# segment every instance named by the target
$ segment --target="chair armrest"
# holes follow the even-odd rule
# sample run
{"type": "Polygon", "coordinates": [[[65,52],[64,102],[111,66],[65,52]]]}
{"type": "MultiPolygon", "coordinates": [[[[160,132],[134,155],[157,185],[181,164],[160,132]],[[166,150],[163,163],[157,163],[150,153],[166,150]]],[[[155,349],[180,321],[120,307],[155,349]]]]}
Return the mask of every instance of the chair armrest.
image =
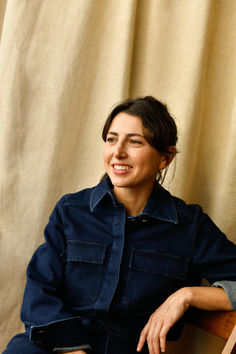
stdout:
{"type": "Polygon", "coordinates": [[[236,324],[236,311],[208,311],[202,310],[195,308],[190,308],[186,315],[186,319],[190,324],[194,325],[199,328],[212,334],[225,339],[228,339],[236,324]]]}

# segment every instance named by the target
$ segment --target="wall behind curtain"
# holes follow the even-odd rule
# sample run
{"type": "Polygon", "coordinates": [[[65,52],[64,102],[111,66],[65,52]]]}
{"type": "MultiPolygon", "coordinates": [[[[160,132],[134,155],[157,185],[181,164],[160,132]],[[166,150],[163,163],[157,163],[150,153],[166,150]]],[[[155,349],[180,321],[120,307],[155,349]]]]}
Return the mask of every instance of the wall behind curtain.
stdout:
{"type": "MultiPolygon", "coordinates": [[[[0,4],[0,34],[0,194],[0,251],[0,331],[1,335],[0,350],[4,347],[12,335],[24,329],[18,317],[25,281],[25,268],[34,250],[43,240],[43,230],[53,207],[62,194],[96,184],[103,173],[101,129],[104,121],[112,105],[126,97],[151,94],[165,102],[174,116],[179,127],[179,140],[177,162],[174,180],[170,183],[174,168],[170,172],[166,187],[188,202],[200,203],[206,211],[232,240],[236,241],[235,220],[236,195],[235,191],[236,161],[235,143],[236,135],[236,2],[232,0],[80,0],[3,0],[0,4]]],[[[182,341],[188,339],[188,353],[203,353],[200,342],[204,341],[204,353],[216,353],[223,344],[196,331],[187,326],[179,343],[170,345],[169,353],[181,353],[182,341]]]]}

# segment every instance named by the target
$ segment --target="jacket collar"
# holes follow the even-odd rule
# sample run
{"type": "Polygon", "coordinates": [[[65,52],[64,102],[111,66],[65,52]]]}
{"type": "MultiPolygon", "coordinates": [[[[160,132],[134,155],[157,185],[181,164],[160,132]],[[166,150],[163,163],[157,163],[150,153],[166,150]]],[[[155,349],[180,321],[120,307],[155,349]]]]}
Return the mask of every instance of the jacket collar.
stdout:
{"type": "Polygon", "coordinates": [[[156,183],[153,190],[148,202],[143,211],[140,215],[143,216],[145,215],[149,217],[164,221],[171,222],[177,224],[178,222],[178,218],[176,206],[173,198],[170,193],[157,183],[156,183]]]}
{"type": "MultiPolygon", "coordinates": [[[[142,213],[135,218],[146,217],[153,218],[164,221],[171,222],[177,224],[178,222],[178,217],[176,208],[174,200],[170,193],[157,183],[155,185],[148,202],[144,209],[142,213]]],[[[118,204],[114,196],[113,191],[113,186],[109,178],[107,178],[99,183],[93,190],[90,197],[90,209],[92,213],[96,207],[100,202],[107,194],[110,195],[113,205],[115,206],[118,204]]]]}
{"type": "Polygon", "coordinates": [[[102,180],[93,190],[90,197],[90,209],[92,213],[96,207],[99,203],[107,194],[110,195],[111,198],[114,205],[117,205],[113,192],[113,186],[109,178],[105,178],[107,179],[102,180]]]}

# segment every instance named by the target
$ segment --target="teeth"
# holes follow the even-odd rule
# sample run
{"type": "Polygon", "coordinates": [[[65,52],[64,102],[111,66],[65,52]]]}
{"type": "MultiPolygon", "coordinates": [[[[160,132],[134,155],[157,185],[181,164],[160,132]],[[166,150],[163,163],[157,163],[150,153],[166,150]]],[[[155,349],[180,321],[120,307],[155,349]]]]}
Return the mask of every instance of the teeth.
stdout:
{"type": "Polygon", "coordinates": [[[128,170],[131,168],[128,166],[114,165],[114,169],[117,170],[121,171],[128,170]]]}

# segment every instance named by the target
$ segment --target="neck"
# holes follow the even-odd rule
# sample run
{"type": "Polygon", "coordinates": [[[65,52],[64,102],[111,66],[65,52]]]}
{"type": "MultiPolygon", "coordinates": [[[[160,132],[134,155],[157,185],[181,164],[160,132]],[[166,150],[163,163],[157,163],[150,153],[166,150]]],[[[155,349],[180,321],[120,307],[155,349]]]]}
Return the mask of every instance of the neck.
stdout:
{"type": "Polygon", "coordinates": [[[117,200],[119,202],[123,204],[126,210],[127,215],[130,216],[136,216],[140,214],[143,210],[147,203],[149,198],[152,191],[152,189],[142,189],[141,191],[136,189],[114,187],[114,193],[117,200]]]}

